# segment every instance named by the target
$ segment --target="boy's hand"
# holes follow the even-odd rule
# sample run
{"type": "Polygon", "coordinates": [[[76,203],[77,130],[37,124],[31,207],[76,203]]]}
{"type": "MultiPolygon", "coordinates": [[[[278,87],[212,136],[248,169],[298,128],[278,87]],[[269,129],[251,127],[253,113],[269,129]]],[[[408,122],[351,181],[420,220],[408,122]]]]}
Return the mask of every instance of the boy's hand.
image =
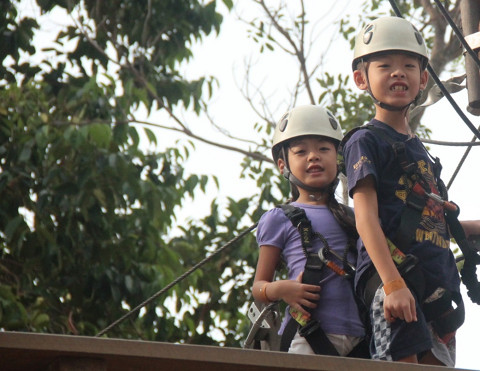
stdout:
{"type": "Polygon", "coordinates": [[[386,320],[391,323],[397,318],[404,320],[408,323],[413,321],[417,322],[417,317],[415,305],[415,300],[413,296],[408,288],[402,288],[391,293],[385,296],[384,303],[384,315],[386,320]]]}

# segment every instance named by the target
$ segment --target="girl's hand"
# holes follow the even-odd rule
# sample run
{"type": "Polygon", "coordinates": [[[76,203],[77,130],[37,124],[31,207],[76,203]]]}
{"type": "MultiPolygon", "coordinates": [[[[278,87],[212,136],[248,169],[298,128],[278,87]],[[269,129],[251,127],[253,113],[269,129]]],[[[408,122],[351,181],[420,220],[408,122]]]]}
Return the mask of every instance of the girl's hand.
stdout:
{"type": "Polygon", "coordinates": [[[302,271],[295,281],[288,280],[282,281],[282,299],[294,309],[300,312],[304,315],[309,317],[311,315],[303,307],[311,308],[315,308],[317,306],[316,302],[320,299],[319,291],[322,289],[319,286],[301,283],[303,274],[302,271]]]}
{"type": "Polygon", "coordinates": [[[385,296],[384,303],[384,314],[385,318],[388,322],[393,323],[397,317],[398,318],[407,322],[417,321],[417,317],[415,305],[415,300],[412,294],[409,289],[405,287],[390,293],[390,294],[385,296]]]}

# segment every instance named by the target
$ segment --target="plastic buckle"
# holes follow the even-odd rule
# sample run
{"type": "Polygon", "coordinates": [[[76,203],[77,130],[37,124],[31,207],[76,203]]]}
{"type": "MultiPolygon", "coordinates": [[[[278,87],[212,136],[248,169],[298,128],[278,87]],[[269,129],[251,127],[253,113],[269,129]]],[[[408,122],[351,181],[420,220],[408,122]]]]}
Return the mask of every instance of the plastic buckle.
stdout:
{"type": "Polygon", "coordinates": [[[307,261],[305,267],[312,270],[320,270],[323,268],[325,261],[322,261],[322,260],[317,254],[313,253],[308,253],[307,257],[307,261]]]}
{"type": "Polygon", "coordinates": [[[406,201],[406,204],[410,207],[418,211],[423,211],[423,210],[425,206],[425,198],[422,196],[413,191],[408,194],[406,201]]]}
{"type": "Polygon", "coordinates": [[[320,328],[320,322],[319,322],[315,320],[311,320],[304,326],[300,327],[300,328],[298,331],[300,336],[304,337],[308,336],[314,332],[319,328],[320,328]]]}
{"type": "Polygon", "coordinates": [[[410,271],[417,265],[419,260],[416,256],[409,254],[407,254],[402,262],[398,267],[398,271],[399,271],[401,275],[407,274],[410,271]]]}

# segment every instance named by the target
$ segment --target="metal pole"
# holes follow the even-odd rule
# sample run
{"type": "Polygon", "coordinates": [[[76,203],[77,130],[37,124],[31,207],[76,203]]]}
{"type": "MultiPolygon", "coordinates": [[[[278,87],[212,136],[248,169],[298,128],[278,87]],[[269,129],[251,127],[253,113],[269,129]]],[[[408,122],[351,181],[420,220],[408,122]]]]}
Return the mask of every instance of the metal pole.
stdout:
{"type": "MultiPolygon", "coordinates": [[[[470,112],[478,116],[480,115],[480,78],[479,69],[472,57],[467,54],[465,56],[465,64],[467,79],[467,85],[469,105],[469,112],[470,112]]],[[[473,35],[479,32],[480,12],[480,2],[477,0],[462,0],[460,5],[462,25],[464,36],[473,35]]],[[[469,45],[478,53],[479,51],[478,46],[469,45]]]]}

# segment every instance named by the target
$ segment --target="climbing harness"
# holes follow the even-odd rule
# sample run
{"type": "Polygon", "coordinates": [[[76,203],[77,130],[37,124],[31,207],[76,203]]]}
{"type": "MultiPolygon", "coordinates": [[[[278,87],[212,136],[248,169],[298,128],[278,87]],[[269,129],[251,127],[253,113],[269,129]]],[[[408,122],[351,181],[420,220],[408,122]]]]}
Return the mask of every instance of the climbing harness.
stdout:
{"type": "MultiPolygon", "coordinates": [[[[440,178],[441,166],[438,158],[433,158],[425,148],[426,153],[432,158],[434,175],[436,179],[440,195],[433,193],[428,183],[419,171],[417,166],[414,162],[410,162],[406,153],[404,143],[394,141],[386,131],[370,124],[366,124],[349,132],[339,146],[339,165],[344,172],[345,166],[343,159],[343,148],[355,131],[362,130],[370,130],[389,144],[398,163],[404,174],[407,195],[400,219],[400,223],[395,236],[392,240],[386,238],[392,258],[395,262],[400,273],[410,287],[421,301],[423,310],[427,321],[431,321],[436,332],[441,337],[456,330],[463,323],[465,315],[463,300],[459,293],[451,292],[443,289],[425,300],[425,284],[423,274],[418,265],[418,260],[415,256],[404,254],[414,239],[417,226],[418,226],[426,203],[426,199],[430,198],[443,207],[446,221],[450,229],[451,234],[459,246],[465,259],[464,265],[460,272],[463,282],[467,288],[469,296],[474,303],[480,304],[480,285],[476,276],[476,265],[480,263],[479,251],[471,247],[458,220],[459,210],[458,206],[452,202],[448,201],[447,190],[440,178]],[[453,310],[452,301],[456,306],[453,310]]],[[[367,271],[358,289],[367,307],[369,307],[375,292],[381,284],[380,278],[372,264],[371,270],[367,271]]]]}
{"type": "MultiPolygon", "coordinates": [[[[349,244],[345,247],[343,257],[333,252],[324,236],[317,232],[313,231],[310,220],[306,216],[304,209],[288,204],[280,205],[285,214],[300,233],[302,248],[306,258],[305,266],[301,282],[313,285],[319,285],[324,267],[327,267],[337,274],[351,281],[355,273],[355,267],[347,261],[347,256],[348,251],[355,251],[355,245],[349,244]],[[322,246],[317,253],[311,252],[312,242],[316,237],[322,241],[322,246]],[[343,268],[332,260],[336,259],[342,262],[343,268]]],[[[303,315],[299,312],[290,308],[290,313],[292,317],[286,326],[282,335],[280,347],[280,351],[288,351],[291,342],[297,331],[299,335],[305,338],[313,350],[316,354],[331,355],[339,355],[337,351],[323,330],[320,321],[313,319],[306,320],[303,315]]],[[[369,358],[368,345],[368,341],[364,340],[357,345],[347,357],[369,358]]],[[[341,204],[341,207],[350,213],[352,210],[341,204]]],[[[311,312],[311,308],[304,308],[308,311],[311,312]]]]}

